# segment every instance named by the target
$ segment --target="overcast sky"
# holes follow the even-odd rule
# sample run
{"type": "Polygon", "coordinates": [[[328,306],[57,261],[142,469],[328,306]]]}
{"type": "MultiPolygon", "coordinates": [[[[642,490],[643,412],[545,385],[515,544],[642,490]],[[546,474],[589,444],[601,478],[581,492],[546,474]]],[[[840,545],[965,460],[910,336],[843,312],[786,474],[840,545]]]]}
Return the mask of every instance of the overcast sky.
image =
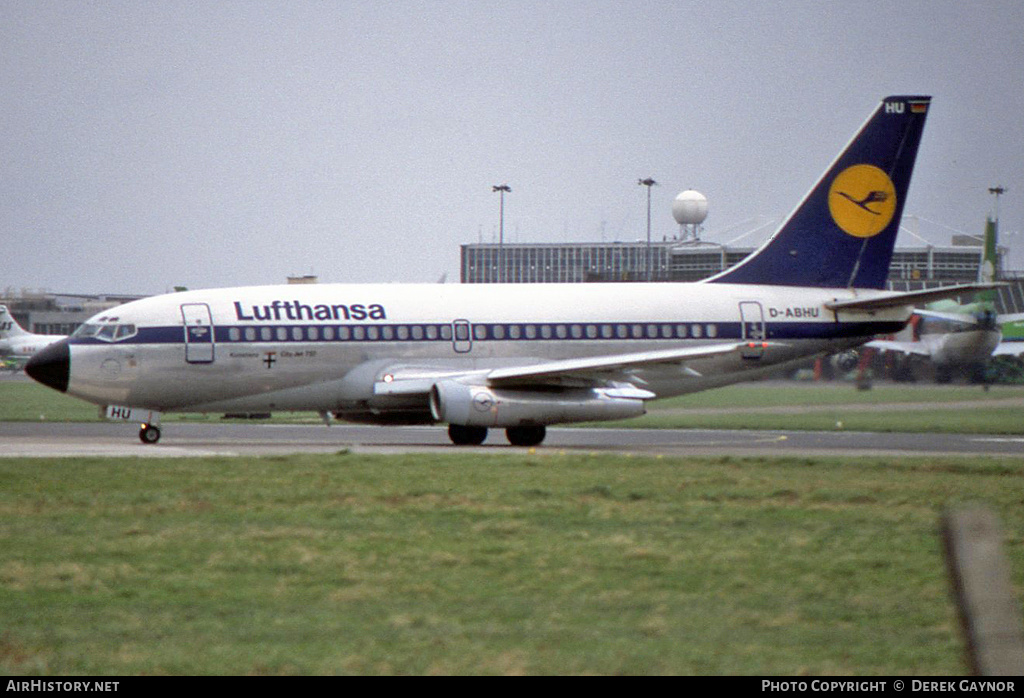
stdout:
{"type": "MultiPolygon", "coordinates": [[[[1024,196],[1024,2],[959,0],[834,2],[538,1],[113,2],[0,0],[0,288],[77,292],[158,293],[179,285],[193,288],[283,282],[288,275],[313,273],[330,282],[459,280],[459,244],[497,239],[499,201],[491,186],[506,183],[505,240],[535,242],[636,240],[645,237],[646,193],[636,180],[653,176],[653,231],[657,239],[677,232],[670,205],[678,192],[694,187],[710,199],[705,238],[729,242],[759,219],[783,217],[798,202],[884,95],[929,94],[934,96],[905,212],[919,217],[922,237],[946,245],[952,232],[980,233],[994,202],[987,188],[1002,184],[1001,225],[1016,268],[1024,268],[1024,232],[1024,196]]],[[[923,244],[904,232],[899,244],[923,244]]]]}

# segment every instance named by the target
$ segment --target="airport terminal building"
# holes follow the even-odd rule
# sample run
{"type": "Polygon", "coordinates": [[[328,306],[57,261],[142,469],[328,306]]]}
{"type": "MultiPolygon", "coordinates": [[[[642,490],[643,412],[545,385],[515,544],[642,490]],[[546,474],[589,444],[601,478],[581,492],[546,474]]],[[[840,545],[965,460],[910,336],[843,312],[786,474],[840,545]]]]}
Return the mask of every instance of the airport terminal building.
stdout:
{"type": "MultiPolygon", "coordinates": [[[[466,244],[461,246],[460,278],[463,283],[577,283],[600,282],[689,282],[701,280],[735,265],[754,251],[753,247],[734,247],[698,240],[670,240],[648,244],[642,241],[625,243],[562,243],[466,244]]],[[[930,246],[896,248],[890,267],[889,284],[890,289],[902,291],[976,282],[984,253],[979,240],[971,236],[954,236],[951,245],[944,247],[930,246]]],[[[1024,312],[1024,273],[1002,270],[1001,262],[1005,249],[1000,249],[996,277],[1009,282],[1009,286],[999,291],[997,306],[999,313],[1024,312]]]]}

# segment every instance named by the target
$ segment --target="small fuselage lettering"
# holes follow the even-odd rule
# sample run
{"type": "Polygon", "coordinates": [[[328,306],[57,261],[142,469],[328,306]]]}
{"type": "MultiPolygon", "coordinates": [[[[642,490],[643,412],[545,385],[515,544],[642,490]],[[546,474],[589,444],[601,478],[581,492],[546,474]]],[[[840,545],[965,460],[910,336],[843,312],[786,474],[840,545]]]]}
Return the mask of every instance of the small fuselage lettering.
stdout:
{"type": "Polygon", "coordinates": [[[769,308],[769,316],[772,319],[787,318],[818,318],[820,314],[820,309],[816,307],[787,307],[785,308],[769,308]]]}

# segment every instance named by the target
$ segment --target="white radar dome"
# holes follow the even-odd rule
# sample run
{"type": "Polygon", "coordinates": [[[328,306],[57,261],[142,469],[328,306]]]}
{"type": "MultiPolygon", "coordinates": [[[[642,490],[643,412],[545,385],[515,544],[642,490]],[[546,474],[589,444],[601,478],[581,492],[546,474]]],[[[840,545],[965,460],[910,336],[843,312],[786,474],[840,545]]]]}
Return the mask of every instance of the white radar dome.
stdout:
{"type": "Polygon", "coordinates": [[[702,194],[694,190],[686,190],[677,195],[672,204],[672,214],[678,224],[683,225],[696,225],[702,223],[706,218],[708,210],[707,198],[702,194]]]}

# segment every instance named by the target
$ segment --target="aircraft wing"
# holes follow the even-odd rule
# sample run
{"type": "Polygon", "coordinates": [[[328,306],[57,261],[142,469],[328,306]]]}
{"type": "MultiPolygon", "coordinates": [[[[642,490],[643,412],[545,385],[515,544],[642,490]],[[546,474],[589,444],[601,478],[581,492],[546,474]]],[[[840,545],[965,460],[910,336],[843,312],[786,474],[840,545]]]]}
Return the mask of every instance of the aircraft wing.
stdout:
{"type": "Polygon", "coordinates": [[[925,348],[921,342],[905,342],[890,340],[873,340],[864,345],[873,349],[884,351],[898,352],[907,355],[914,355],[926,357],[930,357],[929,351],[925,348]]]}
{"type": "Polygon", "coordinates": [[[993,352],[992,356],[1024,356],[1024,341],[1018,341],[1004,341],[999,344],[993,352]]]}
{"type": "MultiPolygon", "coordinates": [[[[375,395],[400,395],[427,394],[437,380],[454,379],[494,387],[517,388],[521,389],[561,387],[576,387],[613,384],[637,398],[648,399],[656,397],[654,393],[622,384],[631,382],[633,371],[649,367],[677,365],[681,373],[698,377],[702,375],[685,364],[692,361],[738,353],[753,348],[747,342],[734,343],[701,347],[662,350],[562,360],[476,371],[454,371],[406,366],[393,366],[386,369],[382,378],[375,383],[374,390],[375,395]]],[[[778,343],[757,342],[753,350],[762,350],[778,343]]]]}
{"type": "Polygon", "coordinates": [[[997,317],[997,323],[1002,327],[1002,340],[994,352],[993,356],[1024,356],[1024,313],[1003,314],[997,317]]]}
{"type": "Polygon", "coordinates": [[[513,367],[493,370],[486,375],[487,384],[493,387],[519,387],[564,385],[577,383],[581,381],[588,383],[627,379],[630,371],[655,365],[675,364],[697,376],[701,375],[685,366],[685,362],[735,353],[748,346],[744,342],[725,345],[716,345],[683,349],[670,349],[617,355],[593,357],[547,362],[530,366],[513,367]]]}
{"type": "Polygon", "coordinates": [[[825,307],[834,311],[852,310],[857,311],[874,311],[889,308],[920,304],[999,288],[1008,285],[1004,283],[974,283],[942,288],[908,292],[894,292],[871,296],[863,299],[857,298],[845,300],[837,300],[825,303],[825,307]]]}

